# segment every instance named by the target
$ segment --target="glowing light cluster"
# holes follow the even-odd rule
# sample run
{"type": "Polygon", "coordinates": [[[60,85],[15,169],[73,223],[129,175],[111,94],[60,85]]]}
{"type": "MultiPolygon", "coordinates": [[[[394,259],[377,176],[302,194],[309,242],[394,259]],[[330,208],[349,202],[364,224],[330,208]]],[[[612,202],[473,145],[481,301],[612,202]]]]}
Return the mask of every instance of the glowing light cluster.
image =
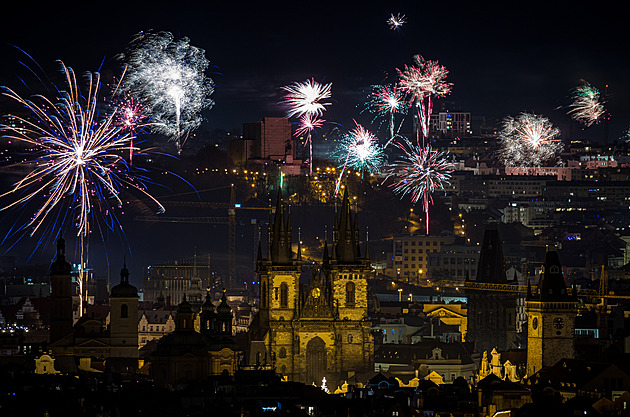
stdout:
{"type": "Polygon", "coordinates": [[[123,87],[139,100],[146,105],[146,110],[151,116],[152,129],[171,138],[180,154],[187,137],[187,133],[197,128],[201,124],[202,118],[199,111],[214,104],[210,97],[214,90],[214,82],[204,74],[210,64],[205,55],[205,51],[189,44],[189,39],[184,37],[176,40],[170,32],[144,32],[136,35],[121,58],[127,66],[126,77],[123,87]]]}
{"type": "Polygon", "coordinates": [[[528,113],[523,113],[516,117],[509,116],[504,119],[499,137],[501,148],[500,152],[505,166],[539,166],[543,163],[553,159],[563,148],[563,144],[558,138],[560,130],[554,127],[548,119],[542,116],[528,113]]]}
{"type": "Polygon", "coordinates": [[[572,92],[572,96],[573,102],[570,104],[568,114],[578,121],[582,123],[587,127],[599,121],[605,113],[605,109],[603,104],[600,100],[600,93],[598,89],[592,86],[587,82],[582,79],[582,84],[572,92]]]}
{"type": "Polygon", "coordinates": [[[430,145],[422,147],[405,139],[395,144],[402,152],[402,156],[391,166],[388,178],[395,177],[399,179],[390,185],[394,192],[402,197],[409,195],[414,204],[421,200],[426,219],[426,231],[429,235],[429,203],[433,204],[432,193],[438,190],[443,190],[445,184],[449,182],[450,176],[454,169],[453,164],[447,160],[448,153],[440,152],[433,150],[430,145]]]}
{"type": "Polygon", "coordinates": [[[394,30],[399,29],[402,25],[406,23],[406,16],[399,13],[395,16],[392,13],[391,16],[387,21],[388,24],[391,30],[394,30]]]}
{"type": "Polygon", "coordinates": [[[398,69],[399,79],[399,89],[409,97],[409,100],[415,103],[424,138],[428,137],[429,121],[432,110],[432,96],[440,97],[451,93],[452,84],[445,81],[448,74],[448,70],[436,61],[425,60],[420,54],[413,57],[415,66],[405,66],[404,70],[398,69]]]}

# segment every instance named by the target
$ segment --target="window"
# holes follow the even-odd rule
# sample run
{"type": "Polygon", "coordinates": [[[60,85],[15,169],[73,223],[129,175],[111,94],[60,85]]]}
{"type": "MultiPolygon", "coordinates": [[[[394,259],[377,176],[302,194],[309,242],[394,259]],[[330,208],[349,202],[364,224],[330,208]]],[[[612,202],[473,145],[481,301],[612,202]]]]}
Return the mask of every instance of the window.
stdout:
{"type": "Polygon", "coordinates": [[[346,285],[346,306],[354,306],[355,302],[355,284],[352,282],[348,282],[346,285]]]}
{"type": "Polygon", "coordinates": [[[128,318],[128,307],[126,304],[122,304],[121,307],[120,318],[128,318]]]}
{"type": "Polygon", "coordinates": [[[348,342],[348,343],[352,343],[353,341],[353,337],[350,333],[347,338],[348,342]]]}
{"type": "Polygon", "coordinates": [[[283,281],[280,287],[280,307],[283,308],[287,308],[288,306],[288,285],[284,282],[283,281]]]}
{"type": "Polygon", "coordinates": [[[279,351],[279,358],[286,358],[287,355],[286,350],[284,347],[281,347],[279,351]]]}

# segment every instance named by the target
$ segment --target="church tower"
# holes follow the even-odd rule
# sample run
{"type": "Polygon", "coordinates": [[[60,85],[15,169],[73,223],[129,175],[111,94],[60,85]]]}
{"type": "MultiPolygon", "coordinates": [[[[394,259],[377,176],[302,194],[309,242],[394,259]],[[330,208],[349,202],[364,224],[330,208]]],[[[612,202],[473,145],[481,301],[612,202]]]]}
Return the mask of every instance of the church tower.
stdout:
{"type": "Polygon", "coordinates": [[[569,295],[564,279],[558,253],[554,251],[547,251],[541,278],[534,292],[529,289],[525,305],[528,324],[527,375],[531,376],[545,366],[553,365],[563,358],[574,358],[575,354],[574,332],[577,313],[577,293],[569,295]]]}
{"type": "Polygon", "coordinates": [[[302,272],[302,265],[299,252],[296,258],[293,258],[290,214],[285,217],[284,206],[280,189],[279,189],[274,218],[270,221],[267,259],[262,259],[262,251],[259,246],[257,265],[257,272],[260,277],[260,316],[261,322],[266,323],[270,321],[289,321],[294,319],[297,315],[299,288],[299,278],[302,272]]]}
{"type": "Polygon", "coordinates": [[[120,283],[112,288],[110,296],[110,334],[111,356],[126,357],[138,357],[138,309],[139,299],[136,287],[129,283],[129,272],[125,264],[121,270],[121,278],[120,283]]]}
{"type": "Polygon", "coordinates": [[[468,315],[466,341],[475,342],[475,347],[478,352],[491,351],[495,348],[500,351],[509,349],[513,344],[516,338],[516,300],[517,296],[516,287],[518,283],[513,275],[509,281],[506,275],[505,266],[500,235],[496,224],[489,224],[485,230],[479,258],[476,279],[473,283],[480,284],[479,288],[467,291],[468,303],[468,315]],[[497,284],[503,286],[507,290],[514,285],[514,291],[492,291],[492,287],[497,284]],[[489,284],[485,289],[483,284],[489,284]]]}
{"type": "Polygon", "coordinates": [[[65,239],[59,238],[57,242],[57,251],[55,260],[52,264],[50,270],[50,275],[52,290],[50,301],[50,313],[51,317],[50,334],[50,342],[53,343],[58,341],[69,334],[73,332],[72,290],[71,266],[65,259],[65,239]]]}

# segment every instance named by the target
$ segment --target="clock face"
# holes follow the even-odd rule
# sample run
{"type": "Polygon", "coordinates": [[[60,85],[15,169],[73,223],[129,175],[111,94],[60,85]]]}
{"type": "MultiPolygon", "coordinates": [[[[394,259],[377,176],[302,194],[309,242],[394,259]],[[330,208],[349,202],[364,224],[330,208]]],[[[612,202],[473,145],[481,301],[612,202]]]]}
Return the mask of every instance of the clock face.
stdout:
{"type": "Polygon", "coordinates": [[[557,329],[562,329],[564,326],[564,321],[563,319],[558,317],[553,320],[553,326],[557,329]]]}
{"type": "Polygon", "coordinates": [[[532,327],[533,329],[537,329],[538,325],[538,318],[536,317],[534,317],[532,321],[532,327]]]}
{"type": "Polygon", "coordinates": [[[311,294],[313,298],[318,298],[321,294],[321,290],[318,288],[313,288],[311,294]]]}

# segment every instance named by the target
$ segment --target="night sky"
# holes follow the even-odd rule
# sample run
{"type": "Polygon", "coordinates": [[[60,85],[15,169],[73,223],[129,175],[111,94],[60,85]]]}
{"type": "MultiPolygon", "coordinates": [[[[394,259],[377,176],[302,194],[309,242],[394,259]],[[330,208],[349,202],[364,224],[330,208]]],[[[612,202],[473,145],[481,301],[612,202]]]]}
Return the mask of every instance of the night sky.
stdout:
{"type": "MultiPolygon", "coordinates": [[[[28,78],[28,71],[18,63],[26,58],[14,45],[28,53],[49,73],[59,69],[54,60],[61,59],[78,72],[99,70],[117,72],[121,69],[113,57],[123,51],[133,35],[144,30],[167,31],[190,39],[190,44],[204,49],[212,67],[208,73],[215,82],[214,107],[205,113],[204,130],[240,128],[243,122],[260,120],[263,116],[282,116],[280,86],[312,77],[320,81],[332,82],[334,103],[325,114],[325,119],[341,123],[345,130],[353,127],[352,118],[368,124],[371,117],[360,113],[370,85],[395,80],[396,69],[412,63],[412,55],[419,54],[445,65],[450,72],[448,81],[454,83],[452,94],[442,100],[447,109],[466,111],[495,120],[524,111],[546,115],[567,134],[569,122],[566,112],[570,91],[582,78],[601,90],[608,84],[608,109],[610,113],[609,141],[621,137],[630,124],[630,95],[627,14],[622,1],[576,2],[470,2],[411,1],[407,2],[258,2],[255,6],[242,2],[148,2],[143,7],[116,2],[48,2],[44,7],[35,2],[15,1],[5,8],[0,31],[0,83],[24,91],[19,78],[28,78]],[[406,15],[407,23],[398,31],[391,31],[386,22],[392,12],[406,15]]],[[[604,137],[602,125],[582,131],[574,127],[574,136],[599,141],[604,137]]]]}
{"type": "MultiPolygon", "coordinates": [[[[625,9],[620,1],[578,2],[532,1],[524,2],[440,2],[436,1],[384,2],[269,2],[200,2],[149,2],[150,6],[122,6],[117,2],[68,3],[50,2],[45,6],[34,6],[28,2],[13,2],[0,27],[3,55],[0,81],[13,86],[25,71],[16,62],[24,59],[7,44],[18,46],[33,56],[46,70],[54,71],[56,58],[80,71],[96,70],[103,64],[103,69],[119,70],[112,58],[122,51],[133,35],[143,30],[163,30],[190,38],[191,44],[204,49],[213,67],[209,73],[217,85],[213,97],[217,105],[206,114],[205,128],[239,128],[243,122],[284,114],[278,104],[281,86],[312,77],[332,83],[335,103],[326,114],[327,118],[351,127],[351,118],[368,119],[359,114],[370,85],[393,79],[397,69],[409,64],[414,53],[439,62],[450,70],[448,81],[454,83],[453,93],[445,99],[447,108],[498,119],[523,111],[546,115],[562,128],[567,125],[566,110],[555,110],[569,103],[569,91],[584,79],[602,90],[609,84],[610,140],[618,138],[627,127],[630,114],[628,73],[630,60],[626,44],[628,35],[625,9]],[[392,12],[405,14],[408,22],[398,31],[390,31],[386,21],[392,12]]],[[[598,140],[602,137],[595,128],[581,135],[598,140]]]]}

